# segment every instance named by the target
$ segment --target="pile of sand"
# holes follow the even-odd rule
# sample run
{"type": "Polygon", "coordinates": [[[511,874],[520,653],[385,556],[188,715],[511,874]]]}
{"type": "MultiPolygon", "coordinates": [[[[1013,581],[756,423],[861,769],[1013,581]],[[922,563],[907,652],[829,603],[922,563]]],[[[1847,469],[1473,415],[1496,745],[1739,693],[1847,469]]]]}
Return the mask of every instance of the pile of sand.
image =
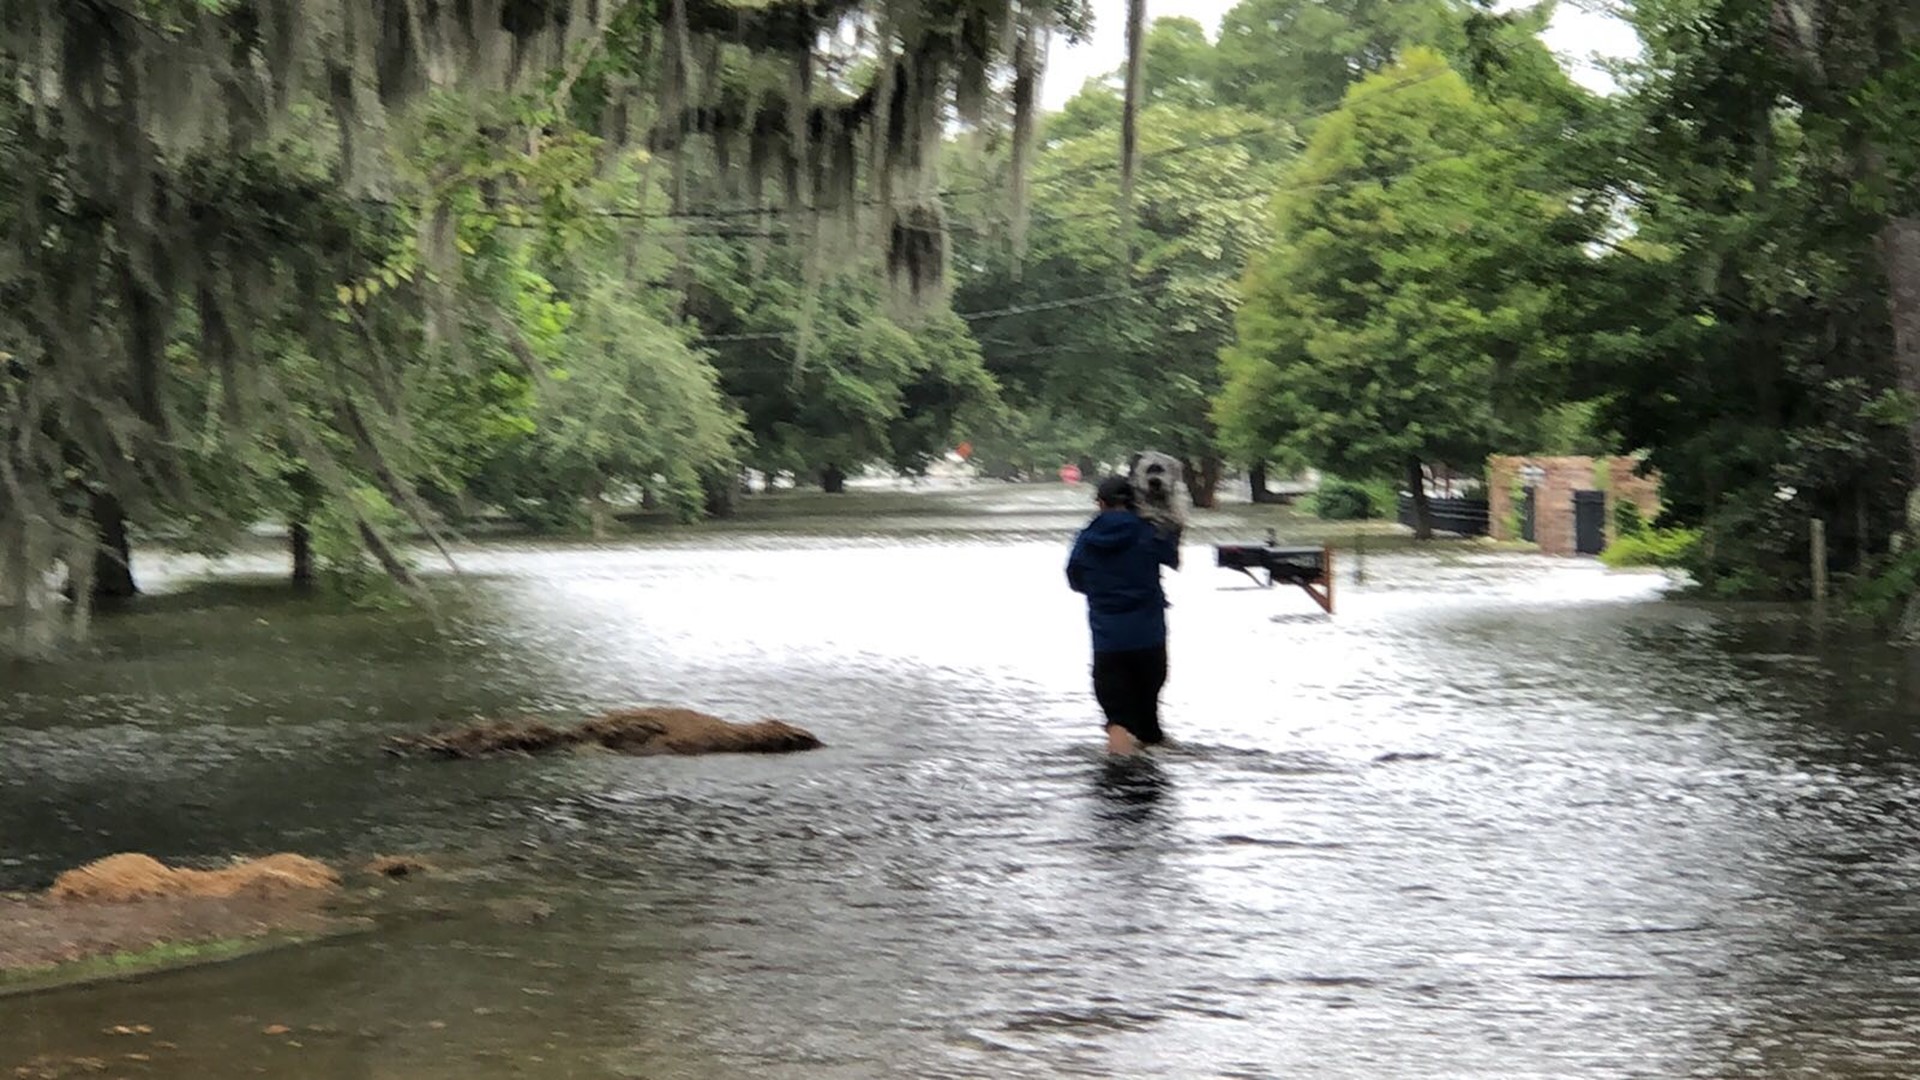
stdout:
{"type": "Polygon", "coordinates": [[[620,711],[591,720],[580,729],[585,737],[609,749],[624,753],[702,754],[707,753],[785,753],[817,749],[822,745],[819,739],[803,729],[772,719],[742,725],[690,710],[657,708],[620,711]]]}
{"type": "Polygon", "coordinates": [[[475,758],[511,754],[529,754],[564,748],[598,747],[629,755],[737,753],[785,753],[818,749],[822,741],[807,731],[779,721],[768,720],[739,725],[702,713],[678,708],[644,708],[610,713],[573,728],[557,728],[542,722],[487,721],[467,727],[392,740],[390,746],[395,752],[418,752],[446,758],[475,758]]]}
{"type": "Polygon", "coordinates": [[[270,898],[317,890],[337,889],[341,879],[329,866],[299,855],[279,854],[239,862],[219,870],[172,869],[147,855],[128,853],[111,856],[61,874],[46,894],[50,899],[62,902],[124,903],[142,900],[178,897],[229,899],[238,897],[270,898]]]}
{"type": "Polygon", "coordinates": [[[584,741],[579,732],[564,730],[539,722],[519,723],[495,720],[416,736],[393,737],[388,748],[394,752],[419,752],[447,758],[473,758],[510,754],[533,754],[580,744],[584,741]]]}

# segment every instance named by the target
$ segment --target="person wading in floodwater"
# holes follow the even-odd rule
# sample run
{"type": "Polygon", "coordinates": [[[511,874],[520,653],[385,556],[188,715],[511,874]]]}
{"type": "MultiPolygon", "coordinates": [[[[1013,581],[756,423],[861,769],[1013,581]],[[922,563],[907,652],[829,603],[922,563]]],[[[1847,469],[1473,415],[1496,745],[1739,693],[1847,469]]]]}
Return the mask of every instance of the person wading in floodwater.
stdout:
{"type": "Polygon", "coordinates": [[[1078,536],[1066,567],[1070,588],[1086,596],[1093,647],[1092,677],[1095,696],[1106,718],[1109,752],[1123,756],[1165,741],[1159,720],[1159,696],[1168,675],[1166,601],[1160,577],[1161,566],[1179,568],[1179,532],[1158,528],[1136,513],[1135,491],[1128,477],[1115,475],[1101,481],[1095,499],[1100,512],[1078,536]]]}

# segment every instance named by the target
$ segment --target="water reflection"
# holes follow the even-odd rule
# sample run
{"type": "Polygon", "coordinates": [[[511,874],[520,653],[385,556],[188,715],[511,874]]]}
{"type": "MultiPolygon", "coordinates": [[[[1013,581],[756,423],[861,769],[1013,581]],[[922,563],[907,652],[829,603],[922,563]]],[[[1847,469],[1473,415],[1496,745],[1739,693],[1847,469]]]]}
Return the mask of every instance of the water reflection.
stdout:
{"type": "Polygon", "coordinates": [[[1098,817],[1104,821],[1130,825],[1141,825],[1166,819],[1165,801],[1171,792],[1171,779],[1166,769],[1152,756],[1144,754],[1131,757],[1108,757],[1101,761],[1094,772],[1094,790],[1098,803],[1098,817]]]}

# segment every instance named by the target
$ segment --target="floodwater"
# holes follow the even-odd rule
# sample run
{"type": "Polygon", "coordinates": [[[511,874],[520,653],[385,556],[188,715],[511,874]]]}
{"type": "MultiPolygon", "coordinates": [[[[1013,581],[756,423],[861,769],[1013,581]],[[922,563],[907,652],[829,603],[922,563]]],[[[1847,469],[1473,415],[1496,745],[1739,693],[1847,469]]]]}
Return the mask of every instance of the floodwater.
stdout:
{"type": "MultiPolygon", "coordinates": [[[[1165,722],[1180,745],[1146,766],[1114,768],[1099,757],[1081,609],[1060,571],[1081,499],[1042,489],[988,489],[785,525],[743,525],[616,546],[493,544],[463,552],[464,585],[443,603],[440,634],[418,613],[347,611],[232,587],[152,599],[145,613],[105,622],[96,659],[0,674],[0,888],[37,888],[74,862],[129,848],[178,859],[281,849],[345,859],[391,850],[441,852],[480,871],[446,890],[544,903],[550,917],[526,922],[466,908],[324,945],[123,984],[0,1001],[0,1076],[31,1060],[98,1059],[110,1076],[237,1077],[1854,1077],[1920,1075],[1920,756],[1905,660],[1780,609],[1710,607],[1661,598],[1663,577],[1611,574],[1590,563],[1471,552],[1372,555],[1329,621],[1299,592],[1256,590],[1213,566],[1201,531],[1172,583],[1173,662],[1165,722]],[[774,715],[814,729],[830,748],[794,757],[404,762],[380,754],[383,736],[475,714],[583,711],[637,703],[679,703],[738,718],[774,715]],[[138,1045],[103,1028],[152,1026],[138,1045]]],[[[1265,527],[1231,510],[1217,534],[1257,539],[1265,527]]],[[[178,585],[185,563],[147,568],[148,586],[178,585]]]]}

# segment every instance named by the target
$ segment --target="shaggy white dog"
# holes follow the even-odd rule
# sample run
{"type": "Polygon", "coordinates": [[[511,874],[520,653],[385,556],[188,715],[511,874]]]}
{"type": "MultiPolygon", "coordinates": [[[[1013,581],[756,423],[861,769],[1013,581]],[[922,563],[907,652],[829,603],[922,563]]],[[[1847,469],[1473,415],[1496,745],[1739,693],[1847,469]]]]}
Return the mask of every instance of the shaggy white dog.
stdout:
{"type": "Polygon", "coordinates": [[[1149,521],[1184,529],[1187,523],[1188,497],[1183,485],[1183,468],[1179,459],[1157,451],[1143,451],[1133,455],[1128,464],[1128,474],[1135,491],[1137,512],[1149,521]]]}

